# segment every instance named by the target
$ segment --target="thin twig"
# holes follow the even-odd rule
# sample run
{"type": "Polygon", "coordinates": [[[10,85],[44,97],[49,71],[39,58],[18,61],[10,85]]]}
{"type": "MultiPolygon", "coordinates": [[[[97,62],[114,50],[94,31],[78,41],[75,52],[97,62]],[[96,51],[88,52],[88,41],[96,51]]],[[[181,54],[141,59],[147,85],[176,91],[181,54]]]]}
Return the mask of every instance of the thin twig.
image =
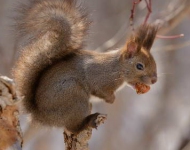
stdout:
{"type": "Polygon", "coordinates": [[[130,20],[130,25],[133,31],[134,31],[134,24],[133,26],[134,17],[135,13],[136,5],[140,3],[142,0],[136,0],[138,1],[133,0],[133,3],[131,11],[130,20]]]}
{"type": "Polygon", "coordinates": [[[169,13],[164,18],[156,20],[155,23],[158,24],[159,24],[160,28],[159,33],[161,34],[165,34],[172,30],[187,16],[190,12],[190,1],[188,0],[186,0],[183,4],[179,5],[178,4],[178,9],[175,10],[169,13]]]}
{"type": "Polygon", "coordinates": [[[156,35],[157,38],[164,39],[172,39],[184,37],[184,34],[180,34],[178,35],[166,36],[160,35],[156,35]]]}
{"type": "Polygon", "coordinates": [[[146,0],[145,0],[147,8],[151,13],[152,11],[152,10],[151,3],[152,5],[151,0],[149,0],[149,2],[146,0]]]}
{"type": "Polygon", "coordinates": [[[190,46],[190,39],[189,41],[185,41],[185,42],[179,44],[175,44],[167,45],[163,47],[153,48],[154,53],[155,52],[160,51],[168,51],[179,50],[183,48],[188,47],[190,46]]]}
{"type": "Polygon", "coordinates": [[[152,4],[151,0],[149,0],[149,2],[146,0],[145,0],[147,7],[147,9],[148,11],[144,21],[144,24],[146,24],[149,18],[151,13],[152,13],[152,4]]]}
{"type": "MultiPolygon", "coordinates": [[[[179,7],[173,7],[177,9],[173,9],[172,12],[168,13],[170,14],[168,15],[164,18],[159,20],[159,19],[154,22],[157,24],[159,24],[160,28],[159,33],[161,34],[165,34],[170,31],[178,25],[185,17],[186,16],[190,13],[190,2],[187,0],[186,0],[180,5],[176,5],[179,7]]],[[[179,38],[184,36],[184,34],[181,34],[177,35],[169,36],[157,35],[158,38],[167,39],[179,38]]]]}
{"type": "MultiPolygon", "coordinates": [[[[159,33],[161,34],[165,34],[172,30],[174,28],[189,14],[190,14],[190,1],[188,0],[184,0],[182,4],[175,7],[173,7],[177,9],[172,9],[172,11],[168,12],[168,15],[164,15],[166,16],[160,19],[156,19],[158,20],[154,21],[155,24],[159,24],[160,28],[159,33]]],[[[125,33],[127,32],[123,30],[125,26],[125,24],[115,35],[101,46],[96,49],[96,50],[100,51],[104,51],[111,48],[112,47],[123,37],[123,33],[125,33]]],[[[130,16],[130,21],[133,20],[134,15],[131,14],[132,18],[130,16]]],[[[135,5],[137,4],[132,4],[135,5]]],[[[133,8],[135,7],[134,5],[133,8]]],[[[180,1],[181,3],[181,0],[180,1]]],[[[134,10],[133,11],[134,13],[134,10]]]]}

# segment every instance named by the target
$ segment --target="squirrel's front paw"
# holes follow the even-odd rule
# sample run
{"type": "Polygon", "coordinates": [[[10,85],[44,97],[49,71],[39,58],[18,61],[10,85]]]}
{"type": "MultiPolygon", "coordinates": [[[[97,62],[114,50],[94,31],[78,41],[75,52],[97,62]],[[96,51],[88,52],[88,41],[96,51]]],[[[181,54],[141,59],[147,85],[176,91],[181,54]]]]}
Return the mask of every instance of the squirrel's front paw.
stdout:
{"type": "Polygon", "coordinates": [[[97,130],[97,128],[100,124],[104,123],[107,118],[107,115],[105,114],[104,114],[97,113],[93,114],[89,116],[88,117],[88,125],[93,128],[96,128],[97,130]]]}
{"type": "Polygon", "coordinates": [[[112,104],[115,100],[115,95],[111,95],[111,96],[105,98],[105,101],[108,103],[112,104]]]}
{"type": "Polygon", "coordinates": [[[95,120],[96,127],[94,128],[97,128],[100,124],[104,124],[105,120],[107,119],[107,115],[105,114],[100,114],[96,117],[98,118],[95,120]]]}

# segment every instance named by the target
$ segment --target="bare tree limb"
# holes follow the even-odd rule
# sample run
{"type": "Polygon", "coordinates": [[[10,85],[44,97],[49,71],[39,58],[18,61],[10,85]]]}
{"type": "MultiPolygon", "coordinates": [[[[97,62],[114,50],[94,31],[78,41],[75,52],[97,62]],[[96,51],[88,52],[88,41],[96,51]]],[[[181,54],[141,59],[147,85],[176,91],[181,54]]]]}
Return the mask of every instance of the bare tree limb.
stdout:
{"type": "Polygon", "coordinates": [[[155,23],[158,23],[160,26],[161,27],[159,31],[160,34],[165,34],[172,30],[187,16],[190,12],[190,1],[188,0],[186,0],[181,4],[174,8],[178,8],[174,10],[171,10],[173,11],[167,14],[169,15],[166,15],[166,17],[159,19],[156,20],[155,23]]]}

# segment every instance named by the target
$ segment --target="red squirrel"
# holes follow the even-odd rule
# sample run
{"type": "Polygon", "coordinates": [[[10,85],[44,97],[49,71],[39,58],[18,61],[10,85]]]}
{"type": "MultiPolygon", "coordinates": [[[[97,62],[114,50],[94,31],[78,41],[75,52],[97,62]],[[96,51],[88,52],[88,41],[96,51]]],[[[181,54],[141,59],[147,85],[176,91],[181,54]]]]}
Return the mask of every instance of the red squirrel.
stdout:
{"type": "Polygon", "coordinates": [[[146,85],[154,84],[157,80],[157,75],[156,64],[154,59],[150,52],[153,43],[157,32],[157,26],[149,24],[139,26],[133,34],[129,37],[124,45],[121,49],[102,53],[83,49],[85,36],[89,26],[88,16],[82,8],[76,4],[76,0],[30,0],[30,4],[23,4],[20,8],[20,15],[16,20],[16,31],[18,31],[18,41],[21,41],[21,54],[17,61],[13,70],[13,77],[19,92],[23,97],[23,104],[29,114],[30,112],[33,119],[45,125],[62,127],[73,133],[78,133],[89,126],[96,128],[97,125],[95,120],[102,115],[99,113],[91,114],[91,105],[89,101],[91,95],[96,96],[104,100],[108,103],[113,103],[115,99],[114,92],[125,82],[134,87],[138,83],[142,83],[146,85]]]}

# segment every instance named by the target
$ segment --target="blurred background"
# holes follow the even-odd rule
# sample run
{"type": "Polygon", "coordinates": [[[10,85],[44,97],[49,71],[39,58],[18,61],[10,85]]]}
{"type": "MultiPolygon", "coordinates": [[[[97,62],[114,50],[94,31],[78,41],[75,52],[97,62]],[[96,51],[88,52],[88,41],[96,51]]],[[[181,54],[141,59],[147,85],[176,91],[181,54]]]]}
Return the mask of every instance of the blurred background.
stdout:
{"type": "MultiPolygon", "coordinates": [[[[190,0],[152,0],[152,13],[148,21],[149,22],[159,21],[162,25],[160,35],[172,35],[185,34],[185,37],[174,39],[156,39],[152,49],[152,53],[156,59],[158,70],[158,82],[152,86],[150,92],[144,95],[138,95],[130,87],[125,87],[116,93],[116,101],[111,105],[104,102],[96,98],[92,98],[93,104],[93,112],[99,112],[108,114],[108,120],[96,130],[93,130],[93,134],[90,143],[90,150],[180,150],[190,150],[190,144],[188,143],[190,139],[190,49],[190,0]]],[[[87,40],[87,48],[99,51],[107,51],[121,47],[124,42],[131,32],[129,19],[133,0],[81,0],[89,12],[91,20],[93,21],[87,40]]],[[[13,21],[10,16],[14,13],[13,9],[18,0],[0,0],[0,74],[11,77],[11,69],[18,55],[17,47],[12,29],[12,25],[13,21]]],[[[24,114],[21,117],[21,124],[25,137],[24,150],[64,150],[64,145],[62,129],[51,129],[47,127],[33,125],[29,125],[28,115],[24,114]]],[[[141,0],[143,1],[137,6],[134,21],[134,27],[136,27],[144,21],[147,11],[145,0],[141,0]]]]}

